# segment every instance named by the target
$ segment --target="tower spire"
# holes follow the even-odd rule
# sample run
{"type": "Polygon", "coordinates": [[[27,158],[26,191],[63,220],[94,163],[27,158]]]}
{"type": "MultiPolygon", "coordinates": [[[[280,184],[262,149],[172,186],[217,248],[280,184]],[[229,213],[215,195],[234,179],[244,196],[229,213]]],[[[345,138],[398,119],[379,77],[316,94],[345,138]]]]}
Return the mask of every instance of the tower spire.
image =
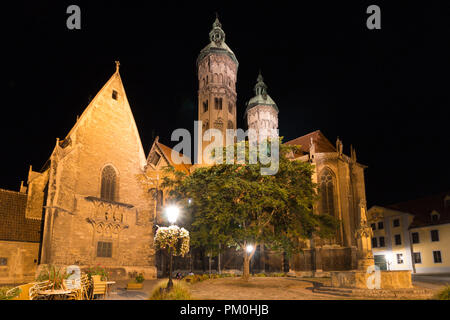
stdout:
{"type": "Polygon", "coordinates": [[[267,85],[264,83],[262,74],[260,69],[259,72],[257,79],[257,82],[254,88],[255,93],[258,97],[258,95],[262,95],[263,97],[267,96],[267,85]]]}
{"type": "Polygon", "coordinates": [[[212,29],[209,34],[210,40],[210,41],[215,43],[217,46],[221,46],[224,41],[225,43],[225,33],[222,29],[222,25],[219,20],[217,12],[216,13],[216,17],[212,27],[212,29]]]}

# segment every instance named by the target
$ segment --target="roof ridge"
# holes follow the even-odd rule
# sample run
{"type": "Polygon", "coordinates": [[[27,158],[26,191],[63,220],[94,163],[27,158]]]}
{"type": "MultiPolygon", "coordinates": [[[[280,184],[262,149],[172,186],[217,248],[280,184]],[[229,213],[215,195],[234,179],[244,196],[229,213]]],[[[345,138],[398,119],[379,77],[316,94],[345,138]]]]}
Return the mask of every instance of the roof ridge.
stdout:
{"type": "Polygon", "coordinates": [[[0,192],[5,192],[17,194],[25,196],[27,195],[26,193],[22,193],[18,191],[3,189],[4,188],[0,188],[0,192]]]}

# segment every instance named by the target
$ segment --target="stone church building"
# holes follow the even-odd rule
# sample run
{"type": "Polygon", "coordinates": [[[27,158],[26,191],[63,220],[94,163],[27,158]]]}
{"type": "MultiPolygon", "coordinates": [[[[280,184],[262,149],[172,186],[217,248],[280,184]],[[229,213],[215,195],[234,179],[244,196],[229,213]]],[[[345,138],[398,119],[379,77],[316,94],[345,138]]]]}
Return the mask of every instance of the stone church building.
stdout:
{"type": "MultiPolygon", "coordinates": [[[[48,159],[40,170],[29,169],[27,185],[22,185],[19,192],[0,189],[0,283],[18,283],[33,279],[37,269],[44,264],[67,265],[77,264],[83,268],[98,265],[106,267],[115,279],[126,278],[133,272],[142,272],[147,279],[155,277],[158,272],[164,274],[167,265],[164,253],[156,251],[153,244],[155,226],[166,223],[163,213],[166,191],[159,188],[163,176],[162,167],[171,166],[190,174],[197,164],[177,164],[172,160],[173,150],[156,139],[146,157],[119,72],[118,61],[116,71],[90,103],[64,139],[57,139],[48,159]],[[148,183],[144,185],[138,176],[145,176],[148,183]]],[[[340,219],[340,225],[333,240],[310,239],[304,243],[304,251],[288,261],[285,255],[267,250],[264,246],[259,246],[252,262],[252,271],[291,271],[300,274],[320,273],[335,270],[348,270],[357,268],[358,253],[356,232],[360,226],[361,214],[366,211],[364,177],[364,166],[358,163],[353,148],[350,156],[344,155],[342,142],[338,140],[334,146],[319,130],[286,142],[292,145],[301,145],[301,150],[292,160],[309,161],[316,166],[313,179],[319,184],[321,199],[315,209],[317,214],[330,214],[340,219]]],[[[225,42],[225,34],[217,18],[210,33],[210,43],[198,54],[197,65],[199,86],[198,95],[198,118],[203,124],[202,129],[215,128],[221,130],[236,129],[237,101],[236,85],[239,60],[225,42]]],[[[269,129],[278,129],[278,106],[268,94],[268,90],[260,73],[255,86],[255,95],[247,103],[245,113],[249,128],[255,129],[260,138],[268,137],[269,129]]],[[[221,256],[210,259],[200,250],[193,250],[187,258],[175,260],[175,269],[198,272],[207,270],[209,262],[213,269],[236,269],[242,267],[242,257],[235,251],[226,250],[221,256]]],[[[209,142],[197,141],[202,151],[209,142]]]]}

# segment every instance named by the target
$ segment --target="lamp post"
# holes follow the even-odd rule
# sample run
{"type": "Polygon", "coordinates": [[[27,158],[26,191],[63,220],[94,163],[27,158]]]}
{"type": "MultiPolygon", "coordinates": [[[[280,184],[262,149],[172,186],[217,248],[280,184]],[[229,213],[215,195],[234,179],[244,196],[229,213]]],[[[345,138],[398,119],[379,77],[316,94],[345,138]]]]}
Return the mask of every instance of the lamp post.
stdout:
{"type": "MultiPolygon", "coordinates": [[[[169,221],[171,225],[174,225],[179,215],[180,210],[177,206],[173,205],[166,207],[166,213],[168,220],[169,221]]],[[[172,277],[172,273],[173,249],[169,247],[169,254],[170,258],[169,263],[169,280],[167,286],[167,290],[169,291],[172,289],[173,285],[172,277]]]]}
{"type": "MultiPolygon", "coordinates": [[[[254,249],[253,245],[250,244],[246,246],[246,250],[248,255],[251,255],[254,249]]],[[[252,270],[252,260],[250,257],[249,262],[249,274],[251,273],[250,270],[252,270]]]]}

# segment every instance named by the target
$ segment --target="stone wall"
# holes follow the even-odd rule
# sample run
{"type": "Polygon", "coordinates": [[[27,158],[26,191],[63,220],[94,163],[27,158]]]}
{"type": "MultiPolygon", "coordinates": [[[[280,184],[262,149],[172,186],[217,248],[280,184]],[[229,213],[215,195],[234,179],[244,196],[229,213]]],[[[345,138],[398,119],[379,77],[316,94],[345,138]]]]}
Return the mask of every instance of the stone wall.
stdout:
{"type": "MultiPolygon", "coordinates": [[[[349,271],[345,272],[331,272],[331,286],[339,288],[350,288],[369,289],[367,283],[371,281],[374,275],[363,271],[349,271]]],[[[379,275],[380,277],[379,288],[375,289],[387,289],[412,288],[411,271],[380,271],[379,275]]],[[[371,282],[374,284],[377,282],[371,282]]]]}
{"type": "Polygon", "coordinates": [[[39,243],[11,241],[0,241],[0,259],[2,262],[0,265],[0,284],[19,284],[28,282],[34,280],[37,264],[39,247],[39,243]],[[6,265],[2,264],[6,263],[6,265]]]}
{"type": "Polygon", "coordinates": [[[139,179],[139,175],[143,174],[146,161],[145,156],[133,116],[118,72],[116,72],[92,101],[65,139],[57,142],[50,159],[43,242],[42,259],[43,264],[91,266],[98,264],[112,269],[123,268],[127,274],[130,270],[146,270],[147,278],[155,275],[152,223],[150,215],[150,202],[139,179]],[[114,169],[115,175],[115,185],[113,199],[103,199],[101,194],[102,176],[103,169],[108,166],[114,169]],[[111,257],[102,256],[97,253],[99,242],[105,242],[111,245],[111,257]]]}

